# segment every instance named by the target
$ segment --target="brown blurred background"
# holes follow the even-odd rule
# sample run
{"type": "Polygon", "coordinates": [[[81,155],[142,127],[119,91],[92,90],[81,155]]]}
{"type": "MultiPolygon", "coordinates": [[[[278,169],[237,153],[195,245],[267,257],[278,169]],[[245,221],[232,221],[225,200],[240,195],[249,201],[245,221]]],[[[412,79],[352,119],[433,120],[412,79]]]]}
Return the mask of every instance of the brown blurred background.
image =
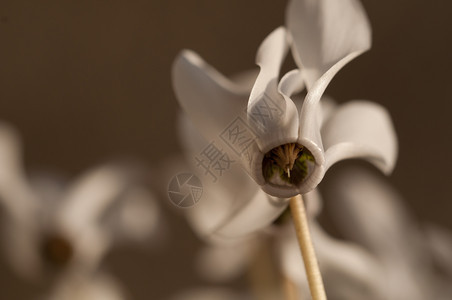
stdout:
{"type": "MultiPolygon", "coordinates": [[[[113,157],[131,156],[141,159],[151,167],[179,151],[175,122],[178,106],[171,88],[170,69],[173,58],[183,48],[192,48],[223,73],[230,74],[253,67],[255,51],[262,40],[271,30],[284,23],[285,1],[235,0],[100,1],[96,0],[67,1],[57,0],[34,1],[14,0],[0,0],[0,120],[6,120],[18,128],[23,138],[27,168],[56,170],[74,176],[83,170],[113,157]]],[[[392,115],[400,142],[399,160],[392,179],[418,218],[426,222],[435,222],[452,228],[451,210],[452,134],[450,87],[452,64],[452,2],[444,0],[426,2],[419,0],[375,1],[365,0],[364,4],[373,28],[373,49],[351,63],[336,76],[326,92],[341,102],[357,98],[373,100],[386,106],[392,115]]],[[[181,218],[172,216],[169,222],[174,235],[188,236],[187,243],[181,242],[164,252],[122,250],[108,256],[111,271],[122,280],[135,299],[157,299],[197,281],[184,271],[191,263],[177,258],[179,253],[194,249],[194,243],[189,241],[192,237],[181,218]],[[171,278],[173,286],[158,283],[171,278]]],[[[15,294],[4,299],[29,299],[37,287],[27,287],[1,263],[0,289],[15,294]]]]}

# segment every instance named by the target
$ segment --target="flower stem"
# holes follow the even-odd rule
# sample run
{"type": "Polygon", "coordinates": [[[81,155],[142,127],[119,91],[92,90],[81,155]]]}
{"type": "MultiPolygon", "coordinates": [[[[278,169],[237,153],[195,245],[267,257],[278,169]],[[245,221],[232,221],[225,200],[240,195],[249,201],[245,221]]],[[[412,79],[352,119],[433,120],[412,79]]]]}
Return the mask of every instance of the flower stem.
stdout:
{"type": "Polygon", "coordinates": [[[308,281],[311,294],[313,300],[327,300],[324,287],[316,256],[310,235],[304,203],[301,194],[290,198],[290,207],[300,248],[304,263],[308,281]]]}

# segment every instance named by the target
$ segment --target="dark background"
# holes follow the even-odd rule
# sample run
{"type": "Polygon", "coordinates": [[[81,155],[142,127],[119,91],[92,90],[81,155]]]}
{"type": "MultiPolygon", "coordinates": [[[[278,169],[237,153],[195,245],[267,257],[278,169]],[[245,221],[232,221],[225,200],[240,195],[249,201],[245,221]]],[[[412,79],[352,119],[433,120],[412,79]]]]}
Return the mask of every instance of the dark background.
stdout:
{"type": "MultiPolygon", "coordinates": [[[[100,1],[89,0],[73,1],[51,0],[44,1],[0,0],[0,119],[12,123],[23,134],[26,168],[56,170],[72,176],[111,157],[130,156],[141,159],[151,167],[179,151],[175,122],[178,106],[171,88],[170,69],[173,58],[183,48],[192,48],[225,75],[254,67],[255,50],[266,35],[284,22],[285,1],[239,0],[100,1]]],[[[424,222],[433,222],[452,228],[451,210],[452,206],[451,167],[452,133],[450,87],[452,36],[451,2],[446,0],[426,1],[417,0],[377,1],[365,0],[364,4],[373,28],[373,49],[350,63],[335,78],[326,92],[341,102],[357,98],[373,100],[386,106],[392,115],[400,142],[399,160],[391,181],[401,192],[417,218],[424,222]]],[[[191,251],[195,246],[191,235],[180,218],[170,216],[169,221],[173,234],[180,239],[186,237],[187,242],[172,243],[165,254],[153,250],[137,253],[127,249],[113,253],[107,258],[113,273],[123,281],[136,299],[155,299],[196,282],[183,270],[191,265],[187,260],[176,258],[181,251],[191,251]],[[173,279],[172,287],[159,282],[173,279]]],[[[27,288],[1,263],[0,289],[17,295],[6,299],[27,299],[35,288],[27,288]]]]}

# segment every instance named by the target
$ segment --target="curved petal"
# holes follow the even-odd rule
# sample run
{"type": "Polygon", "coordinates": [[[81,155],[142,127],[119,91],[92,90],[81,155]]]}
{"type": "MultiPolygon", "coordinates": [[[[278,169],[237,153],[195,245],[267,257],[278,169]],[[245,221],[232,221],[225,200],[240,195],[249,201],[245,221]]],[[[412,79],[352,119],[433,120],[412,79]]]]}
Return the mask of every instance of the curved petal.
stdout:
{"type": "MultiPolygon", "coordinates": [[[[251,149],[255,152],[260,152],[260,154],[245,162],[250,164],[248,168],[251,175],[259,185],[265,185],[265,180],[262,173],[262,164],[263,154],[280,145],[295,142],[298,136],[298,114],[296,106],[290,98],[282,93],[278,84],[279,72],[282,64],[287,52],[288,46],[286,30],[281,26],[271,33],[262,43],[257,53],[256,62],[260,66],[260,71],[252,91],[248,102],[247,117],[249,124],[256,136],[255,139],[258,149],[251,149]]],[[[298,85],[303,84],[301,76],[286,76],[283,79],[283,89],[294,89],[298,85]],[[294,85],[294,87],[288,87],[294,85]]]]}
{"type": "Polygon", "coordinates": [[[341,160],[352,158],[362,158],[368,160],[386,174],[390,173],[393,169],[396,161],[397,153],[397,140],[391,119],[387,111],[379,105],[368,101],[353,101],[340,106],[323,127],[322,132],[323,143],[326,150],[325,155],[326,163],[325,170],[335,163],[341,160]]]}
{"type": "Polygon", "coordinates": [[[200,275],[209,281],[222,282],[226,282],[234,279],[244,274],[249,264],[250,257],[255,249],[256,240],[252,239],[234,239],[222,243],[219,245],[209,245],[202,248],[196,259],[196,268],[200,275]]]}
{"type": "MultiPolygon", "coordinates": [[[[277,218],[287,205],[287,201],[272,197],[262,191],[252,178],[246,174],[242,168],[233,163],[230,170],[224,173],[217,182],[213,182],[201,174],[196,167],[191,170],[202,178],[203,188],[203,194],[201,199],[194,207],[187,209],[186,214],[189,222],[196,233],[203,238],[211,240],[242,236],[269,225],[273,220],[277,218]]],[[[192,155],[199,150],[198,145],[206,144],[202,139],[188,118],[180,118],[181,124],[184,133],[183,144],[189,155],[192,155]]]]}
{"type": "Polygon", "coordinates": [[[414,229],[411,221],[404,208],[399,194],[384,180],[383,176],[369,166],[357,164],[345,164],[333,169],[329,174],[328,180],[323,183],[322,190],[325,199],[324,203],[326,208],[333,213],[331,215],[341,233],[350,239],[366,247],[381,257],[386,257],[396,253],[402,254],[406,249],[410,254],[409,246],[401,241],[411,238],[414,229]]]}
{"type": "Polygon", "coordinates": [[[0,203],[3,203],[7,212],[15,221],[22,222],[30,222],[33,218],[39,206],[38,200],[34,193],[29,181],[26,176],[22,160],[22,149],[19,135],[13,127],[5,123],[0,123],[0,203]]]}
{"type": "Polygon", "coordinates": [[[449,230],[433,224],[427,224],[424,229],[427,242],[425,244],[434,262],[442,272],[446,274],[450,278],[452,278],[452,262],[450,258],[452,251],[452,232],[449,230]]]}
{"type": "Polygon", "coordinates": [[[101,216],[118,198],[128,185],[130,185],[130,179],[126,170],[114,165],[106,165],[93,169],[85,174],[72,184],[64,198],[61,200],[61,204],[56,220],[63,230],[75,231],[79,232],[83,228],[88,228],[94,225],[99,220],[101,216]]]}
{"type": "Polygon", "coordinates": [[[210,141],[218,138],[223,131],[238,117],[244,114],[246,111],[250,90],[234,84],[205,62],[195,52],[188,50],[183,50],[174,61],[172,69],[172,80],[174,91],[179,102],[184,111],[193,122],[206,140],[210,141]]]}
{"type": "Polygon", "coordinates": [[[385,299],[385,289],[386,283],[384,277],[384,270],[381,266],[377,258],[363,248],[356,244],[351,243],[338,240],[331,237],[320,227],[318,223],[313,222],[311,228],[319,259],[321,266],[321,270],[324,275],[326,288],[333,294],[339,298],[348,299],[385,299]],[[347,289],[342,288],[347,285],[347,289]]]}
{"type": "Polygon", "coordinates": [[[321,181],[326,171],[325,165],[324,146],[322,141],[321,130],[323,123],[326,119],[323,115],[327,111],[323,109],[320,100],[329,83],[337,72],[359,53],[352,53],[338,62],[333,66],[316,81],[312,88],[308,92],[303,103],[300,113],[300,123],[298,143],[307,148],[311,153],[315,160],[315,166],[309,177],[304,180],[299,188],[299,192],[303,194],[308,192],[315,188],[321,181]]]}
{"type": "Polygon", "coordinates": [[[325,206],[332,212],[331,216],[335,219],[335,225],[345,237],[360,244],[368,249],[378,258],[385,270],[385,276],[389,284],[387,288],[389,295],[388,299],[428,299],[424,293],[428,287],[428,271],[419,272],[419,270],[428,270],[428,261],[420,247],[425,241],[420,239],[414,223],[408,215],[397,192],[385,181],[382,175],[367,166],[357,166],[348,164],[335,169],[329,174],[327,183],[323,183],[325,206]]]}
{"type": "Polygon", "coordinates": [[[258,188],[255,194],[246,204],[243,200],[243,205],[237,209],[237,210],[234,214],[230,216],[229,220],[218,226],[215,232],[217,235],[226,238],[231,238],[245,235],[266,227],[272,223],[284,210],[287,206],[287,201],[275,198],[267,194],[258,188]]]}
{"type": "Polygon", "coordinates": [[[366,15],[362,6],[359,1],[355,0],[291,0],[286,11],[286,25],[293,39],[292,50],[295,61],[299,68],[303,70],[308,90],[312,88],[314,84],[325,72],[342,59],[350,55],[354,57],[358,54],[369,49],[371,45],[371,29],[366,15]]]}
{"type": "MultiPolygon", "coordinates": [[[[261,101],[261,95],[270,90],[277,91],[278,80],[280,69],[286,55],[288,48],[288,44],[286,31],[284,27],[279,27],[269,34],[259,47],[256,57],[256,64],[260,67],[260,71],[258,75],[250,95],[248,104],[248,108],[252,108],[257,102],[261,101]]],[[[280,97],[279,99],[275,99],[275,101],[282,101],[277,103],[284,107],[284,103],[280,97]]]]}
{"type": "Polygon", "coordinates": [[[223,184],[223,181],[204,188],[203,197],[196,206],[187,211],[187,217],[194,230],[203,238],[210,240],[217,240],[241,237],[250,234],[271,224],[273,220],[277,218],[287,206],[287,202],[276,199],[263,192],[249,177],[248,180],[243,181],[238,190],[237,185],[223,184]]]}

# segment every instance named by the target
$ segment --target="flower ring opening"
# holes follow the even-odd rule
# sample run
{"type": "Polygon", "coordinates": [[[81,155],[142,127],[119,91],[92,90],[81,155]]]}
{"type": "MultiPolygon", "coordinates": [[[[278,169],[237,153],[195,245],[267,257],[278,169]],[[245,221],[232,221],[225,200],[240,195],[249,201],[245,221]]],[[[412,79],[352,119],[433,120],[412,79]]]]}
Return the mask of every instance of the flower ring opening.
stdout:
{"type": "Polygon", "coordinates": [[[315,159],[308,149],[297,143],[288,143],[274,148],[265,154],[262,164],[263,175],[266,182],[274,186],[279,186],[288,187],[299,186],[312,172],[315,167],[315,159]]]}

